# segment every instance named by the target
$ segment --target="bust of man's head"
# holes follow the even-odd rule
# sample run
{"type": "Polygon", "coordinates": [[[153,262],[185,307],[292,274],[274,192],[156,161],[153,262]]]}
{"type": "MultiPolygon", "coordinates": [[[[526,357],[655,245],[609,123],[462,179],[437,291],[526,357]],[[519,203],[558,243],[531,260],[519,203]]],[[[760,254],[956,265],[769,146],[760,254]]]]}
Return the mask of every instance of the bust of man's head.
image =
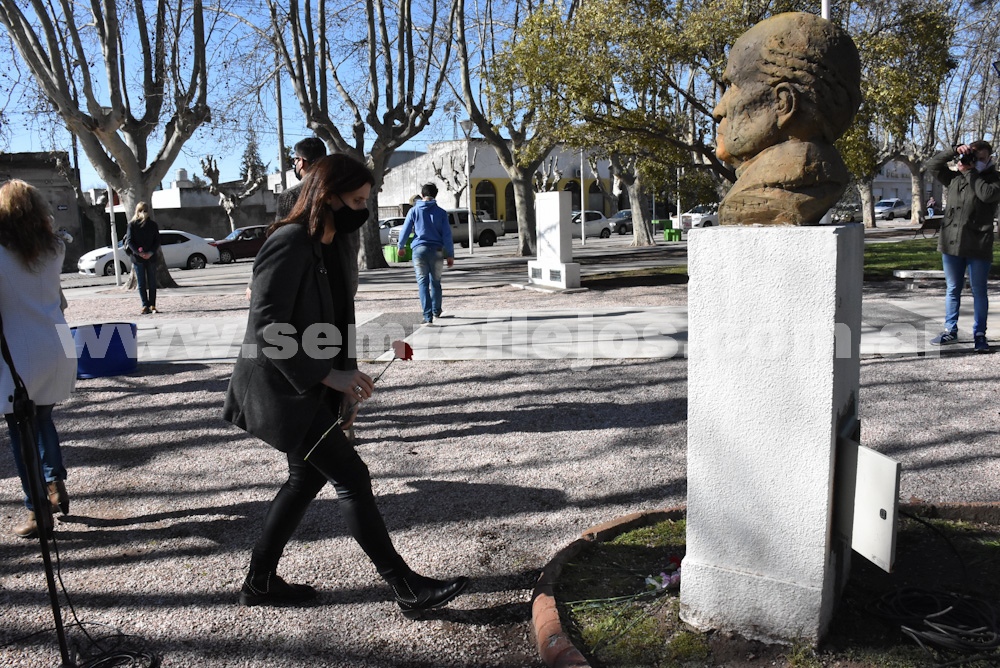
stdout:
{"type": "MultiPolygon", "coordinates": [[[[766,155],[768,164],[756,167],[750,175],[762,192],[752,192],[746,201],[726,197],[720,210],[720,224],[812,224],[823,214],[813,216],[818,206],[814,201],[801,216],[788,207],[791,202],[777,203],[778,212],[770,210],[761,195],[784,196],[782,191],[815,190],[821,181],[842,181],[846,188],[846,170],[832,145],[848,128],[860,104],[860,62],[856,47],[846,32],[826,19],[807,13],[784,13],[765,20],[744,33],[732,47],[723,78],[728,87],[712,114],[718,122],[716,156],[736,167],[738,179],[732,190],[739,194],[741,182],[751,169],[747,163],[766,155]],[[764,220],[769,213],[780,214],[776,220],[764,220]]],[[[828,206],[834,203],[843,192],[843,186],[828,206]]]]}

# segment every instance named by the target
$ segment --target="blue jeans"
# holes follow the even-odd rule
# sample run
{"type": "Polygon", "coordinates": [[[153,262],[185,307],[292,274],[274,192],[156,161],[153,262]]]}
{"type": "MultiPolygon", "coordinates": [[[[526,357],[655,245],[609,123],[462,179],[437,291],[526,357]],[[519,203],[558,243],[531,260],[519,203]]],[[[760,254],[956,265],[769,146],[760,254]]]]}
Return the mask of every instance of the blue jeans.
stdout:
{"type": "Polygon", "coordinates": [[[157,266],[155,258],[150,258],[148,261],[138,262],[133,259],[133,270],[136,274],[138,288],[143,307],[155,306],[156,302],[156,268],[157,266]]]}
{"type": "MultiPolygon", "coordinates": [[[[59,439],[52,417],[53,405],[36,406],[37,421],[35,427],[37,438],[37,445],[43,476],[46,483],[58,480],[66,480],[67,476],[66,470],[63,464],[59,439]]],[[[20,477],[25,499],[24,503],[28,510],[34,510],[29,497],[28,476],[27,471],[21,456],[21,437],[16,425],[12,414],[5,415],[8,425],[12,450],[16,468],[20,477]]]]}
{"type": "Polygon", "coordinates": [[[946,254],[942,254],[942,260],[946,281],[946,299],[945,330],[951,332],[957,331],[961,295],[964,285],[967,270],[973,298],[974,316],[973,335],[985,334],[987,326],[988,305],[987,280],[992,260],[968,258],[946,254]]]}
{"type": "Polygon", "coordinates": [[[443,249],[421,245],[412,249],[414,267],[424,320],[431,323],[435,314],[439,314],[442,309],[442,297],[441,278],[444,260],[443,249]]]}

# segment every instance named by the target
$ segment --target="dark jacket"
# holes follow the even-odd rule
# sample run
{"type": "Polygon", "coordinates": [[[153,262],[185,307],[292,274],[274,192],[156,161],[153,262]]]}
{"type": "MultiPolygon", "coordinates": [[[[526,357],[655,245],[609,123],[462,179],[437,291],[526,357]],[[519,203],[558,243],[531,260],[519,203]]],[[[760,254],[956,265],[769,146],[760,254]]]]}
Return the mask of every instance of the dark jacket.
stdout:
{"type": "Polygon", "coordinates": [[[1000,176],[993,165],[980,173],[973,169],[964,174],[950,169],[946,164],[954,158],[954,151],[947,150],[938,153],[927,162],[926,168],[946,187],[947,197],[937,250],[945,254],[974,259],[991,259],[994,237],[994,220],[1000,200],[1000,176]]]}
{"type": "Polygon", "coordinates": [[[154,254],[148,261],[155,261],[156,253],[160,246],[158,225],[150,217],[143,221],[133,220],[128,223],[126,235],[127,246],[132,253],[132,262],[146,262],[138,254],[141,248],[143,252],[150,252],[154,254]]]}
{"type": "MultiPolygon", "coordinates": [[[[234,368],[226,396],[223,413],[225,419],[283,452],[298,448],[315,418],[323,412],[336,417],[342,396],[320,382],[335,365],[335,359],[312,356],[302,344],[302,335],[313,324],[332,324],[337,320],[327,271],[342,271],[343,267],[325,267],[320,242],[309,238],[304,225],[290,224],[278,229],[268,238],[255,259],[252,297],[243,348],[234,368]]],[[[342,332],[341,347],[348,345],[348,332],[342,332]]],[[[350,366],[357,365],[352,353],[350,366]]]]}
{"type": "MultiPolygon", "coordinates": [[[[360,232],[353,232],[340,238],[337,245],[341,261],[346,266],[356,266],[358,261],[358,254],[360,246],[360,232]]],[[[294,207],[302,191],[302,181],[284,191],[278,196],[275,222],[279,222],[289,215],[294,207]]],[[[357,269],[348,273],[350,292],[352,298],[356,295],[359,279],[357,269]]],[[[252,287],[252,278],[250,286],[252,287]]]]}
{"type": "Polygon", "coordinates": [[[280,222],[283,219],[288,216],[297,201],[301,191],[301,181],[295,185],[285,190],[279,194],[277,201],[276,222],[280,222]]]}

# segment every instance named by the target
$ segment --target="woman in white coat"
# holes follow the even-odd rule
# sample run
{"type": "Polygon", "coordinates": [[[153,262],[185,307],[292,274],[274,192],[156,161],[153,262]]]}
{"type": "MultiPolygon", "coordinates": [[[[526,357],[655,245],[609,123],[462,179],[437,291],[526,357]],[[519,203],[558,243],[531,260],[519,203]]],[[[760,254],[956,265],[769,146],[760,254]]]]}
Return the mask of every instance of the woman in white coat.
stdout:
{"type": "MultiPolygon", "coordinates": [[[[64,245],[52,229],[50,211],[44,199],[34,187],[20,180],[13,180],[0,187],[0,313],[3,319],[3,332],[8,344],[14,365],[37,409],[36,431],[42,472],[47,486],[48,499],[54,511],[68,512],[69,500],[64,481],[67,477],[57,433],[52,418],[53,405],[69,398],[75,383],[77,364],[75,357],[63,348],[58,327],[66,327],[62,306],[59,277],[65,254],[64,245]]],[[[37,532],[34,510],[28,497],[27,477],[20,451],[20,437],[13,420],[12,398],[14,386],[10,368],[0,359],[0,406],[8,423],[14,460],[22,483],[28,515],[26,521],[13,529],[18,536],[29,537],[37,532]]]]}

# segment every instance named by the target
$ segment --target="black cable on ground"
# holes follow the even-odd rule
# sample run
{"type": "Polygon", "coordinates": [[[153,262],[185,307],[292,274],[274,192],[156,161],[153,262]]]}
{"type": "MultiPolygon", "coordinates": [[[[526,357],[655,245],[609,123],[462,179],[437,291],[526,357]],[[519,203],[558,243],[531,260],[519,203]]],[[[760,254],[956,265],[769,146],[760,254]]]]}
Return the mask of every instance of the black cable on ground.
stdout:
{"type": "MultiPolygon", "coordinates": [[[[938,666],[956,666],[977,662],[1000,665],[1000,627],[997,608],[990,601],[959,593],[911,587],[897,589],[881,597],[873,606],[873,613],[898,625],[902,633],[916,642],[938,666]]],[[[958,560],[964,580],[970,585],[967,570],[961,555],[949,537],[928,521],[907,513],[902,514],[928,527],[945,541],[958,560]]]]}
{"type": "Polygon", "coordinates": [[[918,522],[932,531],[942,539],[948,546],[958,561],[964,581],[968,583],[968,575],[965,563],[954,544],[946,534],[928,520],[913,514],[900,510],[899,513],[903,516],[918,522]]]}
{"type": "MultiPolygon", "coordinates": [[[[58,545],[54,530],[51,542],[53,547],[55,574],[61,591],[75,623],[65,625],[66,630],[77,628],[83,633],[89,643],[86,649],[82,649],[77,639],[72,639],[74,652],[79,662],[74,664],[76,668],[158,668],[161,664],[161,658],[155,653],[143,650],[131,650],[124,647],[125,639],[135,638],[116,629],[108,635],[96,638],[87,631],[87,625],[92,626],[112,628],[105,624],[80,621],[61,576],[61,565],[58,545]]],[[[56,630],[53,626],[18,637],[0,646],[0,648],[12,646],[44,633],[52,632],[56,630]]]]}
{"type": "Polygon", "coordinates": [[[970,596],[949,592],[915,588],[902,588],[884,595],[874,606],[874,613],[898,625],[901,632],[913,640],[939,665],[957,665],[979,661],[1000,661],[1000,629],[995,608],[990,602],[970,596]]]}

